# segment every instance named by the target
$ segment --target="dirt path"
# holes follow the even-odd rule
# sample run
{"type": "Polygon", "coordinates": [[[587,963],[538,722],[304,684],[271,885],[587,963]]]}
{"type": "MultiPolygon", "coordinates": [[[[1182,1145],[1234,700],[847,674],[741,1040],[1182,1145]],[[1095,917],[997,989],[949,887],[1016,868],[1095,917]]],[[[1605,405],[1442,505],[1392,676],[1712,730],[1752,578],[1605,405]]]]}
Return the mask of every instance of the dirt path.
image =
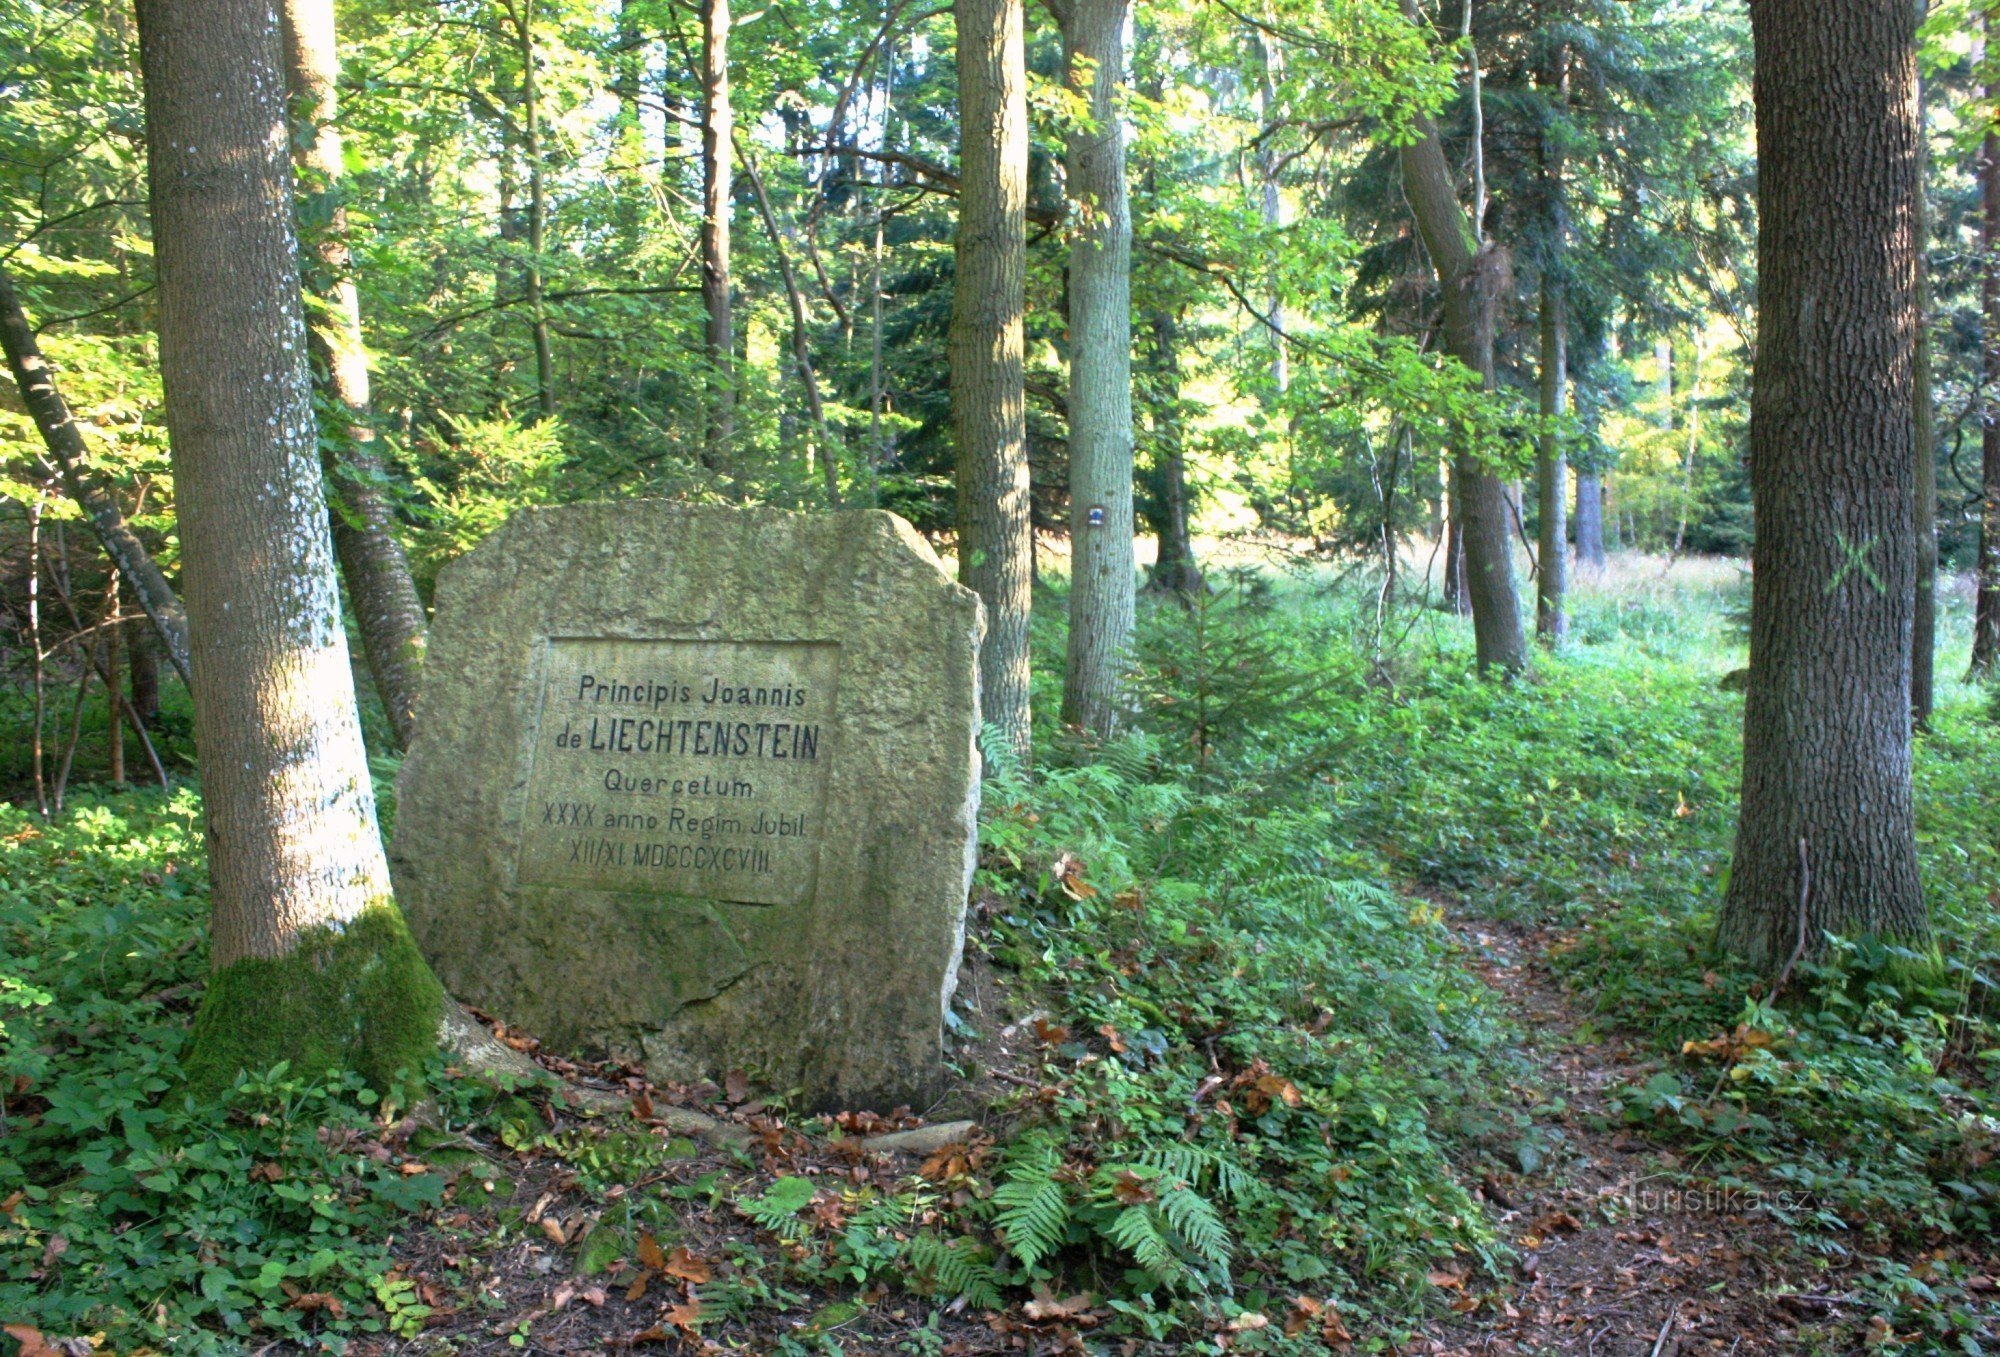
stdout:
{"type": "Polygon", "coordinates": [[[1544,964],[1554,933],[1466,916],[1461,910],[1452,925],[1473,964],[1497,993],[1520,1028],[1532,1074],[1514,1093],[1525,1107],[1541,1107],[1521,1172],[1493,1173],[1482,1185],[1503,1235],[1520,1258],[1513,1277],[1487,1292],[1476,1278],[1466,1280],[1465,1314],[1404,1350],[1448,1354],[1581,1354],[1585,1357],[1662,1357],[1700,1353],[1748,1354],[1842,1349],[1838,1332],[1803,1336],[1800,1324],[1818,1327],[1837,1317],[1794,1275],[1801,1261],[1786,1262],[1786,1230],[1743,1195],[1725,1194],[1657,1143],[1623,1130],[1607,1099],[1616,1088],[1647,1078],[1657,1063],[1581,1011],[1544,964]]]}

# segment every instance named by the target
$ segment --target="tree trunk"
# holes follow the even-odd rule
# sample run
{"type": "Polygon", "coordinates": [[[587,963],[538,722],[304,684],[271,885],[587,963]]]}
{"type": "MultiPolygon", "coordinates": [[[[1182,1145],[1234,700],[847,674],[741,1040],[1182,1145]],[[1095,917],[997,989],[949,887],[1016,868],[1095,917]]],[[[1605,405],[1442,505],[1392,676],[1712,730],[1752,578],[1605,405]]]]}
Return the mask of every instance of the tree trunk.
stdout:
{"type": "Polygon", "coordinates": [[[1556,424],[1567,406],[1567,325],[1562,284],[1544,275],[1541,286],[1540,329],[1540,380],[1541,412],[1545,423],[1537,458],[1539,562],[1537,600],[1537,634],[1550,645],[1561,645],[1567,634],[1566,598],[1568,571],[1568,536],[1565,519],[1567,504],[1567,464],[1556,424]]]}
{"type": "Polygon", "coordinates": [[[140,725],[151,727],[157,722],[160,709],[158,647],[157,633],[135,622],[130,625],[126,648],[128,656],[129,682],[129,710],[140,725]]]}
{"type": "Polygon", "coordinates": [[[781,231],[757,166],[738,144],[735,149],[744,166],[758,210],[771,241],[791,314],[793,355],[820,451],[825,490],[830,504],[838,507],[841,502],[838,478],[838,447],[826,416],[810,345],[809,317],[781,231]]]}
{"type": "Polygon", "coordinates": [[[1981,238],[1982,277],[1982,371],[1986,392],[1983,402],[1981,499],[1976,567],[1976,593],[1973,642],[1969,679],[1990,679],[2000,673],[2000,417],[1994,412],[2000,390],[2000,134],[1989,132],[1983,141],[1979,171],[1982,196],[1981,238]]]}
{"type": "Polygon", "coordinates": [[[1154,410],[1152,414],[1154,445],[1150,523],[1159,547],[1148,588],[1188,596],[1206,587],[1192,544],[1190,499],[1186,479],[1184,431],[1180,411],[1179,332],[1174,315],[1164,310],[1155,313],[1151,319],[1154,410]]]}
{"type": "MultiPolygon", "coordinates": [[[[1935,699],[1936,582],[1938,565],[1936,436],[1933,405],[1929,213],[1926,181],[1929,153],[1920,77],[1916,89],[1918,145],[1914,176],[1918,270],[1913,381],[1916,575],[1912,620],[1911,699],[1913,723],[1920,727],[1929,719],[1935,699]]],[[[1921,25],[1932,0],[1915,0],[1916,22],[1921,25]]]]}
{"type": "Polygon", "coordinates": [[[1447,452],[1441,459],[1440,474],[1443,529],[1443,581],[1440,599],[1442,608],[1453,615],[1464,616],[1470,612],[1469,594],[1466,585],[1462,529],[1463,517],[1458,500],[1457,472],[1454,460],[1447,452]]]}
{"type": "Polygon", "coordinates": [[[0,268],[0,340],[24,405],[34,420],[54,465],[47,469],[85,513],[108,556],[132,586],[136,597],[162,639],[169,659],[185,683],[191,678],[186,618],[180,600],[125,519],[115,499],[90,468],[84,438],[55,383],[53,372],[43,357],[6,272],[0,268]]]}
{"type": "MultiPolygon", "coordinates": [[[[1400,149],[1403,184],[1416,222],[1440,280],[1445,348],[1492,387],[1494,378],[1494,334],[1505,263],[1491,250],[1475,250],[1466,214],[1457,200],[1437,129],[1428,117],[1419,117],[1414,128],[1415,139],[1400,149]]],[[[1463,450],[1455,457],[1452,477],[1453,521],[1463,564],[1464,590],[1472,609],[1478,667],[1519,671],[1526,663],[1526,648],[1511,552],[1511,517],[1505,484],[1463,450]]]]}
{"type": "MultiPolygon", "coordinates": [[[[1260,58],[1258,97],[1261,119],[1268,128],[1276,118],[1277,82],[1282,73],[1283,59],[1276,36],[1260,28],[1253,31],[1260,58]]],[[[1262,220],[1265,228],[1274,235],[1285,225],[1285,208],[1279,181],[1279,162],[1277,144],[1274,139],[1266,143],[1258,158],[1262,220]]],[[[1289,355],[1285,339],[1287,321],[1281,291],[1274,285],[1269,298],[1270,336],[1273,348],[1270,372],[1273,389],[1280,394],[1287,392],[1290,384],[1289,355]]]]}
{"type": "Polygon", "coordinates": [[[1914,18],[1909,4],[1827,4],[1822,0],[1760,0],[1752,9],[1760,201],[1758,251],[1761,331],[1754,361],[1750,461],[1756,532],[1741,805],[1733,865],[1718,927],[1723,947],[1754,966],[1776,971],[1798,948],[1817,949],[1826,931],[1926,940],[1929,925],[1919,881],[1912,812],[1910,695],[1911,611],[1915,580],[1912,400],[1916,304],[1914,18]]]}
{"type": "Polygon", "coordinates": [[[529,198],[528,227],[528,260],[525,272],[525,303],[529,313],[536,363],[538,409],[543,418],[552,417],[557,411],[551,335],[543,299],[547,220],[547,198],[540,118],[536,46],[534,36],[534,0],[518,0],[519,10],[514,11],[522,73],[522,116],[523,152],[527,162],[529,198]]]}
{"type": "Polygon", "coordinates": [[[338,58],[332,0],[285,0],[283,11],[287,87],[292,106],[294,170],[306,200],[329,203],[332,210],[308,214],[317,229],[302,229],[306,282],[316,304],[308,309],[308,335],[313,374],[326,410],[343,412],[332,437],[322,437],[322,459],[335,496],[331,524],[334,552],[346,584],[368,668],[398,746],[406,749],[414,733],[415,706],[426,640],[426,616],[394,527],[394,508],[385,489],[387,473],[374,448],[368,372],[342,192],[344,168],[338,118],[338,58]]]}
{"type": "Polygon", "coordinates": [[[703,215],[701,227],[702,293],[706,314],[705,344],[709,386],[703,461],[713,471],[728,465],[730,447],[734,440],[735,350],[731,289],[731,235],[733,116],[728,60],[728,39],[731,20],[728,0],[702,0],[702,93],[703,215]]]}
{"type": "Polygon", "coordinates": [[[239,1072],[289,1060],[297,1077],[351,1067],[381,1086],[419,1065],[435,1042],[442,995],[394,909],[341,621],[311,400],[286,140],[281,31],[277,10],[256,0],[139,0],[139,13],[163,383],[177,497],[211,881],[213,973],[194,1028],[188,1066],[197,1089],[218,1089],[239,1072]]]}
{"type": "MultiPolygon", "coordinates": [[[[125,723],[123,700],[124,681],[123,626],[115,624],[105,629],[103,667],[107,701],[107,774],[112,784],[123,784],[126,780],[124,739],[125,723]]],[[[114,567],[111,572],[107,592],[106,618],[116,617],[121,605],[118,573],[114,567]]]]}
{"type": "Polygon", "coordinates": [[[1089,110],[1088,122],[1067,131],[1067,189],[1073,205],[1068,267],[1070,511],[1072,562],[1068,638],[1062,716],[1065,722],[1104,736],[1114,731],[1123,713],[1122,677],[1135,608],[1130,287],[1132,233],[1119,91],[1124,79],[1123,31],[1127,0],[1065,0],[1056,7],[1065,43],[1065,85],[1089,110]]]}
{"type": "Polygon", "coordinates": [[[1585,570],[1601,570],[1606,564],[1603,509],[1604,494],[1602,478],[1597,472],[1579,471],[1575,479],[1575,497],[1574,536],[1576,563],[1585,570]]]}
{"type": "Polygon", "coordinates": [[[1029,620],[1034,566],[1024,400],[1024,284],[1028,152],[1022,0],[960,0],[955,9],[961,138],[960,190],[949,357],[952,421],[955,438],[960,579],[979,594],[985,606],[985,635],[981,650],[982,716],[1025,762],[1029,753],[1029,620]]]}
{"type": "Polygon", "coordinates": [[[1677,559],[1683,552],[1694,502],[1694,477],[1701,432],[1702,369],[1706,357],[1704,336],[1698,328],[1693,335],[1693,359],[1690,379],[1686,421],[1687,439],[1682,471],[1682,481],[1678,516],[1669,559],[1677,559]]]}

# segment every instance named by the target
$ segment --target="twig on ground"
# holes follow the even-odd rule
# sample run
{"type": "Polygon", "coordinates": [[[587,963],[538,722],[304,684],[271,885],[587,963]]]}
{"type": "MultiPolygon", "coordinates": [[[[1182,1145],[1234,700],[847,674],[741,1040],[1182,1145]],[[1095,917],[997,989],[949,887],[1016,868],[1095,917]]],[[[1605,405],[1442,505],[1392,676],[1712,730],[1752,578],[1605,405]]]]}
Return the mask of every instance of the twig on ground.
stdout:
{"type": "Polygon", "coordinates": [[[1671,1308],[1661,1326],[1651,1352],[1651,1357],[1660,1357],[1664,1347],[1685,1301],[1677,1300],[1671,1308]]]}

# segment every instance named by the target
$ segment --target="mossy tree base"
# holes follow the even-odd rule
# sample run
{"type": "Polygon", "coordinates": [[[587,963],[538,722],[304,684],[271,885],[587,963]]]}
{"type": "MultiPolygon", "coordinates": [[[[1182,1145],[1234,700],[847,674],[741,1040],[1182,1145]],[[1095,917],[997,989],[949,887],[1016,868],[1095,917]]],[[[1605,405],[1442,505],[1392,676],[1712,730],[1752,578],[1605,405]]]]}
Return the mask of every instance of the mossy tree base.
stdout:
{"type": "Polygon", "coordinates": [[[221,1092],[244,1070],[263,1071],[284,1060],[294,1075],[316,1077],[335,1070],[354,1069],[375,1089],[386,1092],[416,1080],[437,1042],[445,995],[393,903],[383,900],[342,927],[320,927],[303,934],[296,950],[280,959],[251,958],[235,962],[212,976],[195,1022],[186,1067],[191,1086],[202,1096],[221,1092]]]}

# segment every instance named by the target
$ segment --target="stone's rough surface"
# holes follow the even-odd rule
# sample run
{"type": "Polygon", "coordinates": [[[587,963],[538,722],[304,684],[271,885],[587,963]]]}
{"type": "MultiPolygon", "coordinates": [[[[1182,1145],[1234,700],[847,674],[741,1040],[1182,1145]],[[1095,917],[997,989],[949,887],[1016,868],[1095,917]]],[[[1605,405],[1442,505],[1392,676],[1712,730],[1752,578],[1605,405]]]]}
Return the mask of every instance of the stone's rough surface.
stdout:
{"type": "Polygon", "coordinates": [[[441,576],[416,740],[400,774],[392,862],[399,903],[450,992],[554,1047],[635,1061],[660,1078],[718,1077],[735,1068],[814,1107],[882,1107],[927,1101],[941,1078],[941,1022],[956,976],[976,833],[979,607],[905,522],[879,511],[815,515],[634,503],[525,511],[441,576]]]}

